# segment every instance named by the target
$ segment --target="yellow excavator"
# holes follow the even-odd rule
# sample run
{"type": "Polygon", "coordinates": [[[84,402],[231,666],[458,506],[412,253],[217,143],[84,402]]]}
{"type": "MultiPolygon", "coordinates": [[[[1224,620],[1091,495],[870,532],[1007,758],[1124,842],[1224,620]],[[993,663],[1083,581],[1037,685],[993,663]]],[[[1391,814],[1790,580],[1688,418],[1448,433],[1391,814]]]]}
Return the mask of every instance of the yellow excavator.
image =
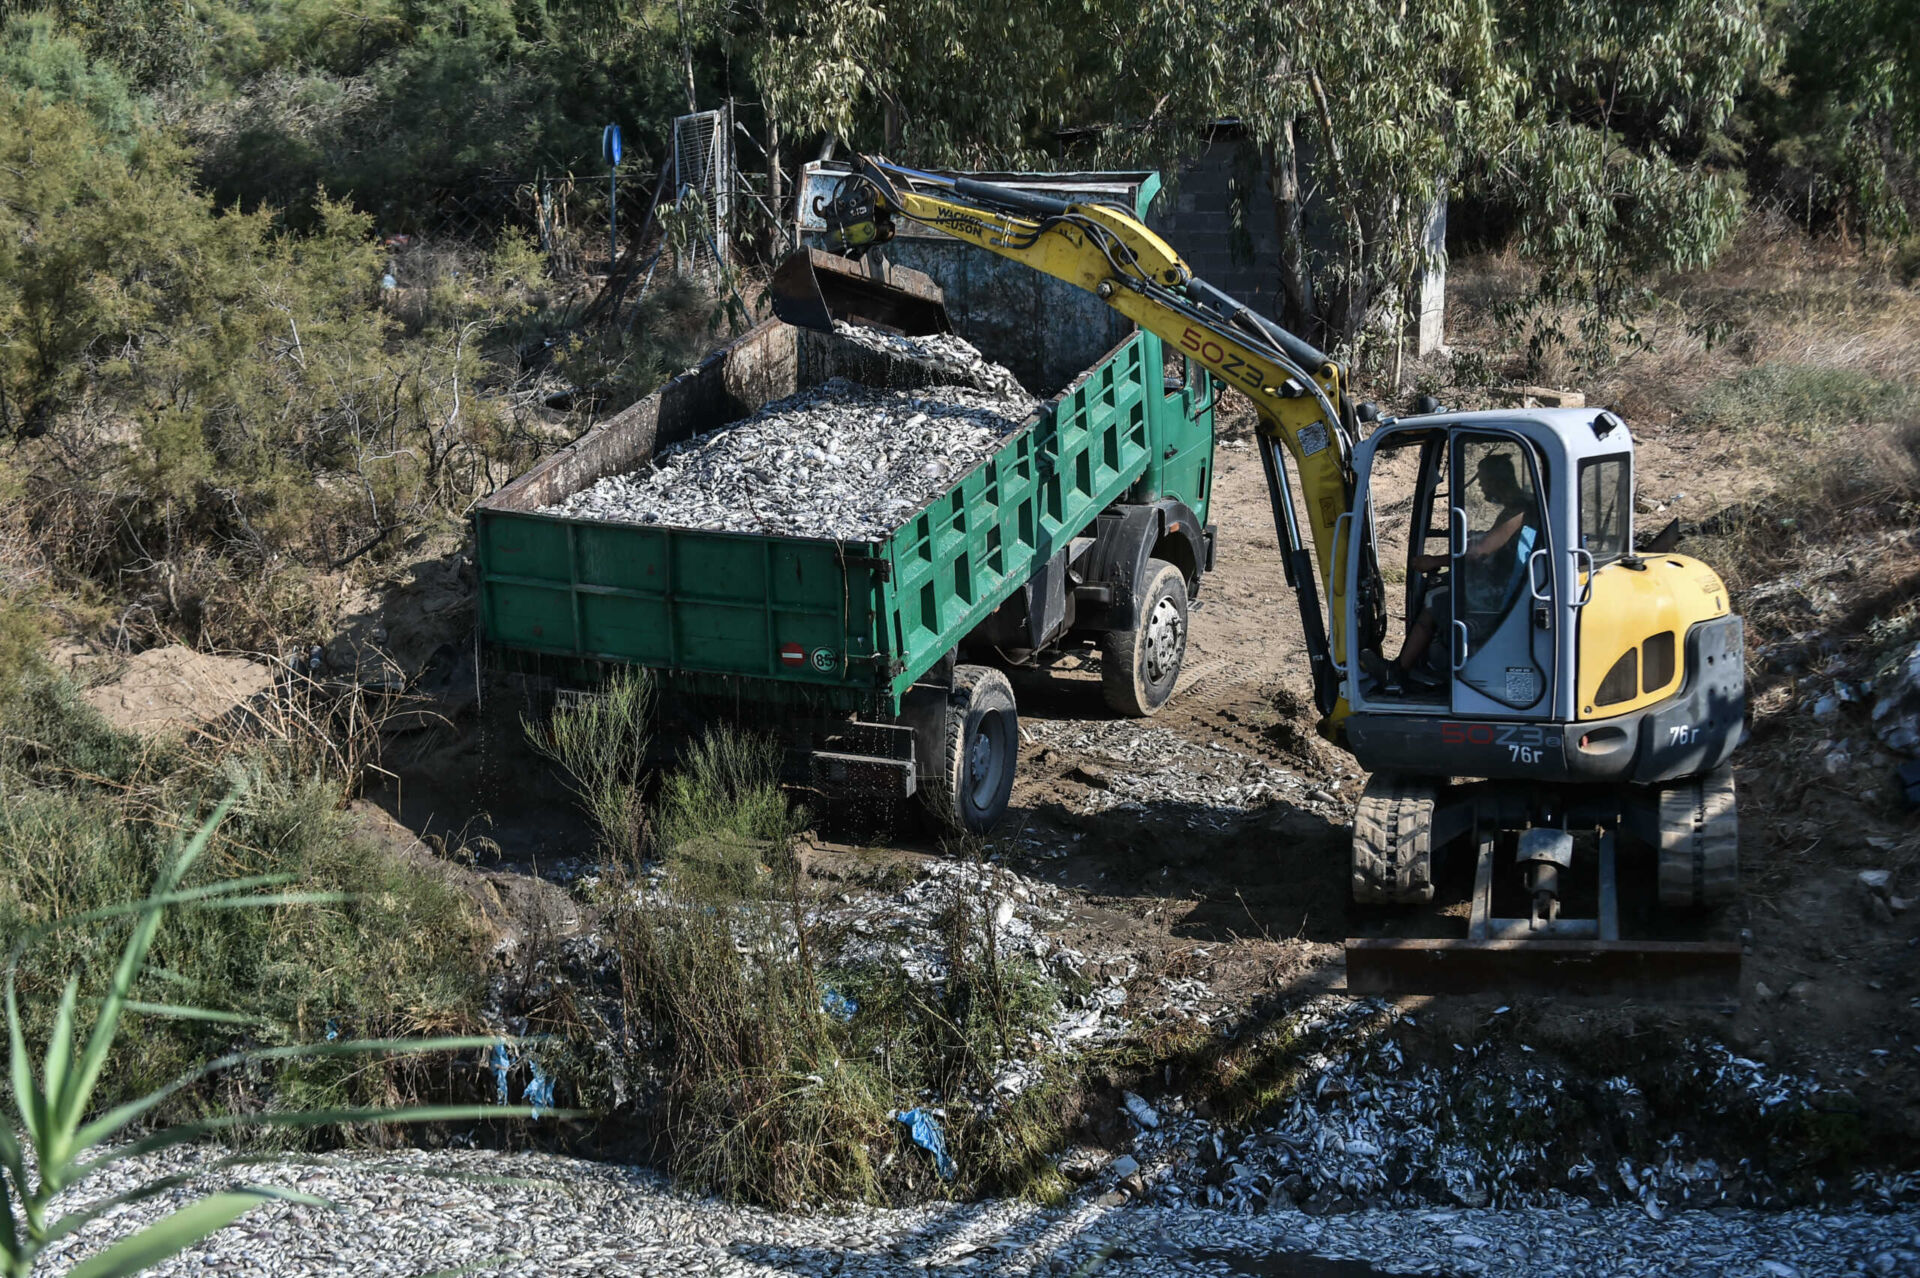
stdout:
{"type": "MultiPolygon", "coordinates": [[[[1361,905],[1430,902],[1440,857],[1471,853],[1475,879],[1466,939],[1349,941],[1350,989],[1445,990],[1516,984],[1507,956],[1522,953],[1547,988],[1724,987],[1738,946],[1621,940],[1618,859],[1636,853],[1662,909],[1700,913],[1729,903],[1737,888],[1737,822],[1729,757],[1745,736],[1744,636],[1723,581],[1708,565],[1680,554],[1637,552],[1633,536],[1634,444],[1625,422],[1603,408],[1451,412],[1432,404],[1398,419],[1355,403],[1346,366],[1196,277],[1169,244],[1125,208],[858,157],[830,198],[815,203],[829,250],[855,259],[887,243],[899,218],[914,221],[1082,288],[1249,398],[1258,414],[1258,442],[1287,579],[1297,597],[1322,735],[1351,752],[1371,775],[1355,810],[1351,891],[1361,905]],[[1397,651],[1389,653],[1388,589],[1403,582],[1405,626],[1397,651]],[[1404,553],[1403,573],[1382,570],[1383,547],[1404,553]],[[1597,872],[1575,887],[1576,847],[1597,872]],[[1594,913],[1575,919],[1561,909],[1576,897],[1594,913]],[[1520,871],[1495,881],[1496,860],[1520,871]]],[[[829,329],[828,280],[801,251],[779,267],[772,290],[775,312],[790,323],[829,329]]]]}

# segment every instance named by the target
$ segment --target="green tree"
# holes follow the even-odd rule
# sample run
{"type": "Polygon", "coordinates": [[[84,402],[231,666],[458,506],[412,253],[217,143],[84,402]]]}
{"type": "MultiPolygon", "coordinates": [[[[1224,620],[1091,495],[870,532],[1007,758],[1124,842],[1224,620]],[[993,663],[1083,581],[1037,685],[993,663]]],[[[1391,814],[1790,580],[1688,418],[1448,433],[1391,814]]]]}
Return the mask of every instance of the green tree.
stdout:
{"type": "Polygon", "coordinates": [[[1830,217],[1843,231],[1893,238],[1910,230],[1920,189],[1913,158],[1920,145],[1920,19],[1909,0],[1781,0],[1772,7],[1771,20],[1786,41],[1780,76],[1757,83],[1753,91],[1752,123],[1757,135],[1756,168],[1800,212],[1809,228],[1830,217]]]}
{"type": "Polygon", "coordinates": [[[1360,0],[1233,0],[1021,5],[928,0],[879,7],[859,0],[819,6],[770,6],[753,66],[762,92],[799,131],[834,132],[918,162],[1020,162],[1065,128],[1092,132],[1101,162],[1168,161],[1193,150],[1217,120],[1236,119],[1262,153],[1282,242],[1278,272],[1289,326],[1350,347],[1366,332],[1408,313],[1407,289],[1429,248],[1424,232],[1435,201],[1448,192],[1498,199],[1518,210],[1522,246],[1540,263],[1545,294],[1586,304],[1594,339],[1623,311],[1636,272],[1707,261],[1727,239],[1741,208],[1738,174],[1713,147],[1747,78],[1770,57],[1758,0],[1661,0],[1627,7],[1591,0],[1547,7],[1508,0],[1413,0],[1391,7],[1360,0]]]}
{"type": "Polygon", "coordinates": [[[103,134],[124,145],[131,145],[141,123],[141,109],[124,76],[113,64],[91,60],[83,44],[61,29],[51,14],[39,12],[10,15],[0,25],[0,83],[21,90],[37,90],[45,101],[74,104],[86,112],[103,134]]]}

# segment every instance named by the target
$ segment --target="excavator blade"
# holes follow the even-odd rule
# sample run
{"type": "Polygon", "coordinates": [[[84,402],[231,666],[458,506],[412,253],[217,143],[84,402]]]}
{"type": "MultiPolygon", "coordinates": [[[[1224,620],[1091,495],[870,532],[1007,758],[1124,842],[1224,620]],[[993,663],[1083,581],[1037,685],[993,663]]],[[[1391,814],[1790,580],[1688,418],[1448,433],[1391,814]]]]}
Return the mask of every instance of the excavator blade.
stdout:
{"type": "Polygon", "coordinates": [[[1349,938],[1345,945],[1349,993],[1383,995],[1441,994],[1576,995],[1719,1003],[1738,1001],[1742,952],[1739,943],[1516,939],[1415,939],[1349,938]]]}
{"type": "Polygon", "coordinates": [[[816,249],[799,249],[785,257],[774,271],[769,287],[774,314],[788,324],[831,333],[834,320],[868,324],[915,336],[952,332],[941,289],[925,273],[891,265],[878,255],[870,253],[857,262],[816,249]]]}

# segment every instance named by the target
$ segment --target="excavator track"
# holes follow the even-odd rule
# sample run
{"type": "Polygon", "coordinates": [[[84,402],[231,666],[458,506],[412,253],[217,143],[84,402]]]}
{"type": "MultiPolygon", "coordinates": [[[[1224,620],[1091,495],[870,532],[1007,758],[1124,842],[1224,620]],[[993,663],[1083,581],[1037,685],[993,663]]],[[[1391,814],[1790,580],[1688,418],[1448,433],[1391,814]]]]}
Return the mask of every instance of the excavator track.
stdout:
{"type": "Polygon", "coordinates": [[[1355,809],[1352,846],[1353,897],[1361,904],[1416,904],[1430,902],[1435,894],[1432,878],[1432,838],[1436,793],[1432,785],[1398,775],[1377,773],[1370,777],[1355,809]]]}
{"type": "MultiPolygon", "coordinates": [[[[1736,996],[1743,950],[1737,942],[1641,939],[1622,936],[1616,851],[1624,813],[1587,810],[1586,819],[1599,826],[1596,851],[1597,910],[1591,918],[1533,912],[1532,917],[1500,917],[1495,908],[1495,880],[1521,872],[1523,843],[1509,832],[1539,827],[1526,809],[1539,788],[1514,782],[1441,789],[1421,779],[1375,773],[1356,809],[1353,844],[1353,892],[1360,904],[1423,903],[1433,898],[1432,859],[1436,842],[1465,836],[1477,853],[1466,935],[1454,939],[1353,937],[1346,942],[1347,990],[1357,994],[1557,993],[1725,1003],[1736,996]]],[[[1730,901],[1736,884],[1737,854],[1732,777],[1725,768],[1647,795],[1657,809],[1660,904],[1669,911],[1709,908],[1730,901]]]]}
{"type": "Polygon", "coordinates": [[[1658,897],[1661,908],[1672,911],[1707,911],[1732,903],[1738,890],[1738,831],[1735,786],[1731,768],[1724,765],[1710,773],[1663,787],[1658,797],[1658,844],[1657,855],[1658,897]]]}

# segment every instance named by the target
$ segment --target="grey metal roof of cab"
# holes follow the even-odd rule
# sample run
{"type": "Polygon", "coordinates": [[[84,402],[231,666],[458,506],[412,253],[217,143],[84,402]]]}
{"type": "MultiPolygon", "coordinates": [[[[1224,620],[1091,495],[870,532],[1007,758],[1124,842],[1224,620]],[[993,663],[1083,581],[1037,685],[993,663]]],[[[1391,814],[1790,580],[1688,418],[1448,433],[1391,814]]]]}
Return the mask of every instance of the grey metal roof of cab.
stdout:
{"type": "Polygon", "coordinates": [[[1624,420],[1604,408],[1574,408],[1500,409],[1451,413],[1446,412],[1399,418],[1384,424],[1363,443],[1370,445],[1384,436],[1401,430],[1459,426],[1508,429],[1543,442],[1548,439],[1565,441],[1569,455],[1576,458],[1618,453],[1634,449],[1631,433],[1624,420]],[[1603,434],[1596,434],[1593,424],[1602,417],[1611,418],[1615,425],[1603,434]]]}

